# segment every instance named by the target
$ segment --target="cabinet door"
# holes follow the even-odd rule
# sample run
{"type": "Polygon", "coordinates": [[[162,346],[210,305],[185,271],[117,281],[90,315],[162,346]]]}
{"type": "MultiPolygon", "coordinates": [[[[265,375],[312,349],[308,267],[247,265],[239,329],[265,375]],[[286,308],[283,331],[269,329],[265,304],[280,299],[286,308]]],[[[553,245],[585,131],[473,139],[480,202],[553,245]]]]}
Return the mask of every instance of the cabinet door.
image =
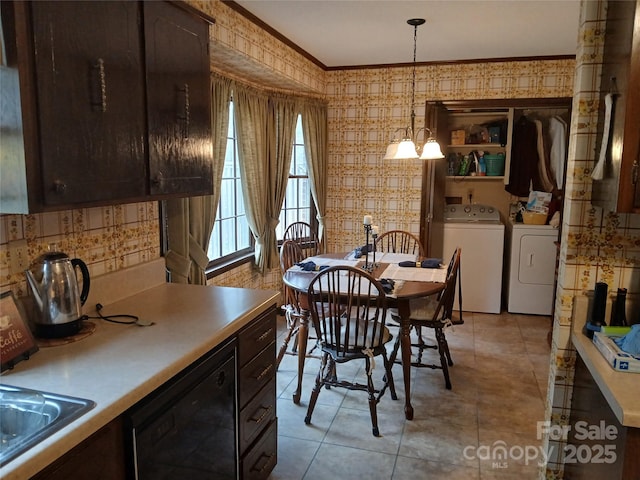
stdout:
{"type": "Polygon", "coordinates": [[[624,140],[622,163],[622,175],[629,173],[632,180],[623,190],[622,195],[628,195],[633,197],[632,204],[632,211],[640,213],[640,186],[638,180],[640,165],[640,128],[638,128],[638,118],[640,118],[640,91],[637,87],[640,83],[640,1],[636,1],[635,16],[629,67],[629,83],[630,87],[627,93],[627,104],[625,121],[624,140]]]}
{"type": "MultiPolygon", "coordinates": [[[[426,249],[426,256],[434,258],[443,258],[444,217],[445,201],[445,192],[447,169],[447,162],[446,157],[442,159],[429,160],[423,161],[420,227],[420,238],[426,249]]],[[[426,102],[425,109],[425,126],[429,128],[441,147],[448,144],[448,113],[445,107],[439,102],[426,102]]]]}
{"type": "Polygon", "coordinates": [[[144,2],[144,17],[149,140],[150,194],[154,195],[187,193],[191,195],[212,194],[211,95],[210,91],[208,46],[209,42],[208,22],[167,2],[144,2]]]}
{"type": "Polygon", "coordinates": [[[44,202],[46,206],[98,203],[113,199],[134,198],[144,195],[146,187],[144,80],[142,65],[142,48],[139,24],[140,8],[137,2],[120,1],[68,2],[32,2],[32,20],[35,49],[35,64],[44,202]]]}
{"type": "Polygon", "coordinates": [[[125,470],[125,454],[122,419],[118,417],[65,454],[31,479],[34,480],[122,480],[126,479],[125,470]]]}
{"type": "Polygon", "coordinates": [[[604,178],[593,182],[592,203],[609,211],[625,213],[640,212],[640,187],[638,183],[638,169],[640,145],[640,131],[637,120],[640,113],[640,94],[637,86],[640,79],[640,1],[608,1],[606,30],[601,79],[601,104],[598,125],[596,149],[596,160],[603,141],[605,119],[604,97],[608,92],[617,93],[611,119],[608,146],[608,160],[604,172],[604,178]]]}

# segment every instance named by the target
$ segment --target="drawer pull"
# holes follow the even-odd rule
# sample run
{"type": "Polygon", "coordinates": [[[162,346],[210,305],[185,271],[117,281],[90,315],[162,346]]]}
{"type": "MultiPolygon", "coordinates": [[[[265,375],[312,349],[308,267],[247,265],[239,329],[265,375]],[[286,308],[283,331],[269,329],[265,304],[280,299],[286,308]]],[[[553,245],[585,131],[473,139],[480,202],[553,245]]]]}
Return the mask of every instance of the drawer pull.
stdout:
{"type": "Polygon", "coordinates": [[[270,328],[258,337],[257,341],[260,342],[264,341],[267,338],[272,334],[273,330],[273,328],[270,328]]]}
{"type": "Polygon", "coordinates": [[[260,406],[260,409],[263,410],[261,415],[258,417],[251,417],[250,420],[256,423],[261,423],[267,415],[271,412],[272,408],[271,404],[270,406],[264,407],[266,406],[260,406]]]}
{"type": "Polygon", "coordinates": [[[275,456],[274,452],[270,454],[262,453],[258,459],[258,461],[252,466],[251,471],[256,471],[260,473],[264,472],[269,466],[270,465],[272,460],[275,456]],[[257,466],[261,458],[267,458],[262,466],[258,468],[257,466]]]}
{"type": "Polygon", "coordinates": [[[261,380],[273,369],[273,364],[269,364],[256,378],[256,380],[260,381],[261,380]]]}

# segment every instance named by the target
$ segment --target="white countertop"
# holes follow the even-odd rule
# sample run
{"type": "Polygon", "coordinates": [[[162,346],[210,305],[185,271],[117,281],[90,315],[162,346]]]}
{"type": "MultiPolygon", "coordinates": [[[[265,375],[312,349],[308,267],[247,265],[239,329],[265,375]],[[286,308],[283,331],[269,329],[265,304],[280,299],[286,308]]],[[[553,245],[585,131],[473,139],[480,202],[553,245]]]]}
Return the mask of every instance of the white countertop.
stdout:
{"type": "Polygon", "coordinates": [[[587,317],[586,305],[576,302],[571,339],[573,344],[598,386],[616,417],[621,424],[629,427],[640,428],[640,373],[620,372],[613,369],[588,337],[582,334],[581,330],[587,317]]]}
{"type": "Polygon", "coordinates": [[[18,363],[15,368],[2,374],[1,383],[89,399],[95,401],[97,406],[58,432],[0,468],[0,478],[7,480],[29,478],[125,411],[131,406],[168,380],[198,358],[222,342],[276,302],[279,294],[274,291],[162,283],[132,296],[104,305],[103,314],[137,314],[141,319],[155,322],[154,326],[118,325],[99,320],[88,320],[96,324],[95,332],[82,340],[62,346],[43,347],[28,360],[18,363]]]}

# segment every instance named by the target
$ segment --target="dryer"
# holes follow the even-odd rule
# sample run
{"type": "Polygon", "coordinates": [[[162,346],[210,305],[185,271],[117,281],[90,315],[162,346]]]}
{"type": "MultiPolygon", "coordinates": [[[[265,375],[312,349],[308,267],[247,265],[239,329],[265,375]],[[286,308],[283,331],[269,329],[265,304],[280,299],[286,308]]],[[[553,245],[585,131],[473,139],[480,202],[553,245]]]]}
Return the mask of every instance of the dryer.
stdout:
{"type": "MultiPolygon", "coordinates": [[[[499,210],[491,206],[477,204],[463,205],[458,203],[445,206],[443,245],[444,262],[448,262],[456,247],[461,247],[460,277],[462,294],[462,310],[471,312],[500,313],[503,275],[503,261],[505,226],[501,223],[499,210]]],[[[456,306],[458,301],[458,289],[456,289],[456,306]]]]}
{"type": "Polygon", "coordinates": [[[552,311],[554,294],[555,274],[557,253],[558,229],[548,225],[531,225],[509,222],[508,234],[510,246],[509,257],[507,291],[507,310],[511,313],[518,313],[544,315],[550,315],[552,311]]]}

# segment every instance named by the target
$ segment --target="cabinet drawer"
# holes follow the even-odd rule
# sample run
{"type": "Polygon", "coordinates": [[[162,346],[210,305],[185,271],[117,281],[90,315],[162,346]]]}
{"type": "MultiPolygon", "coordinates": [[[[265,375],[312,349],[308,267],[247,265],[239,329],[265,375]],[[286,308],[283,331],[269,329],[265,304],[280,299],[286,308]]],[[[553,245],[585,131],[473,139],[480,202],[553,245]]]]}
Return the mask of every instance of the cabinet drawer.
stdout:
{"type": "Polygon", "coordinates": [[[271,309],[239,334],[239,366],[242,367],[272,342],[274,342],[276,337],[276,314],[275,309],[271,309]]]}
{"type": "Polygon", "coordinates": [[[241,474],[241,478],[245,480],[262,480],[267,478],[277,463],[277,420],[274,420],[271,425],[263,435],[258,442],[243,459],[241,463],[242,470],[241,474]]]}
{"type": "Polygon", "coordinates": [[[239,392],[240,408],[244,407],[264,386],[275,378],[276,367],[275,362],[275,341],[272,341],[270,345],[266,348],[256,357],[240,370],[239,392]]]}
{"type": "Polygon", "coordinates": [[[246,407],[242,409],[239,420],[240,434],[240,453],[244,452],[258,436],[261,431],[272,421],[276,418],[276,395],[275,393],[276,381],[271,381],[259,392],[254,399],[250,401],[246,407]]]}

